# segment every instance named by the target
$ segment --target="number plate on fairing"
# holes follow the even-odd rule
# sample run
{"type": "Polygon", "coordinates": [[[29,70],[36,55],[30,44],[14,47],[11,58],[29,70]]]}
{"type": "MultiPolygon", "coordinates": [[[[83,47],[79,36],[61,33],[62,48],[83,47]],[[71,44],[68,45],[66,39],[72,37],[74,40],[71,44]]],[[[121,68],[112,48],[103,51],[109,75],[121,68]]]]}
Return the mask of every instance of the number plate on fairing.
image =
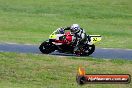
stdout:
{"type": "Polygon", "coordinates": [[[102,38],[101,35],[89,35],[92,43],[95,43],[101,41],[102,38]]]}

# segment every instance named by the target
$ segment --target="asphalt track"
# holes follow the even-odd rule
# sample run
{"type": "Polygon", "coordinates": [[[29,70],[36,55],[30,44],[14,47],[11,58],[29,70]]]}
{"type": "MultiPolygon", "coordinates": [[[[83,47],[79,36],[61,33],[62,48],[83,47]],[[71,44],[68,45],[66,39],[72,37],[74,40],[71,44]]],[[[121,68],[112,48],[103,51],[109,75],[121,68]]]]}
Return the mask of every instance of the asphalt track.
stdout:
{"type": "MultiPolygon", "coordinates": [[[[111,59],[123,59],[128,60],[126,59],[132,60],[132,50],[130,49],[116,49],[102,48],[96,48],[95,52],[91,55],[89,56],[92,57],[100,59],[102,58],[111,59]]],[[[38,48],[40,46],[36,45],[31,45],[25,44],[27,45],[19,44],[13,44],[1,43],[0,46],[0,52],[11,52],[24,53],[28,53],[41,54],[41,53],[38,48]]],[[[50,54],[51,55],[66,56],[75,56],[74,54],[70,54],[60,53],[56,51],[50,54]]],[[[89,57],[88,55],[87,57],[89,57]]]]}

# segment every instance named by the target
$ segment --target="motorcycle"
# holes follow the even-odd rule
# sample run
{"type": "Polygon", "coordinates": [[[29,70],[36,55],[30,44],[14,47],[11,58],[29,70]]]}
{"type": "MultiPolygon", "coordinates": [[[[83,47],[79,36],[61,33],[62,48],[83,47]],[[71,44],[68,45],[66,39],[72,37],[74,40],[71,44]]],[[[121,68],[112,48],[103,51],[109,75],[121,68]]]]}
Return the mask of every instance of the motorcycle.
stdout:
{"type": "Polygon", "coordinates": [[[67,31],[66,32],[62,34],[57,30],[55,30],[49,37],[49,39],[41,43],[40,47],[39,45],[39,50],[44,54],[48,54],[53,52],[57,50],[58,51],[61,53],[66,53],[75,54],[80,56],[84,56],[86,55],[88,56],[92,54],[95,50],[95,45],[93,45],[97,42],[101,41],[101,36],[99,35],[87,35],[87,41],[81,46],[83,47],[81,47],[76,51],[74,51],[74,47],[75,48],[77,43],[78,43],[77,39],[71,32],[67,31]]]}

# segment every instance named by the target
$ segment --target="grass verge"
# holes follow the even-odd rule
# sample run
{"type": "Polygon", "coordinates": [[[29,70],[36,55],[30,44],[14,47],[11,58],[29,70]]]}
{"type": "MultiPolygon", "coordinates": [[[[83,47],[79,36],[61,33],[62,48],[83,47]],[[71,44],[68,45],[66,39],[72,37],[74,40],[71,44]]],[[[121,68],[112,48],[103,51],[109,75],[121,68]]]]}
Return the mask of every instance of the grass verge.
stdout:
{"type": "MultiPolygon", "coordinates": [[[[38,54],[32,55],[34,54],[28,54],[8,53],[0,53],[0,87],[3,88],[75,88],[80,87],[76,82],[75,78],[76,76],[78,67],[81,65],[86,68],[87,73],[92,74],[92,73],[97,74],[126,74],[124,73],[132,75],[132,61],[126,60],[113,60],[97,59],[89,57],[79,58],[81,57],[72,57],[56,56],[44,55],[38,54]]],[[[132,87],[132,83],[128,84],[92,84],[81,86],[83,88],[126,88],[130,88],[132,87]]]]}

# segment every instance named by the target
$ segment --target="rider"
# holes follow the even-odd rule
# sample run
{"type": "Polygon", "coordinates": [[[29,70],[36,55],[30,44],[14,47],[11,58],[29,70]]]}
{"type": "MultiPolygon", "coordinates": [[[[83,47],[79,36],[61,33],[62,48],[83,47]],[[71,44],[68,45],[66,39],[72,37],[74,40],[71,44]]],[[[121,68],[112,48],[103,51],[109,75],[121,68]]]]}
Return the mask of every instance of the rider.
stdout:
{"type": "Polygon", "coordinates": [[[87,36],[83,28],[82,28],[77,24],[72,24],[71,26],[64,28],[60,27],[62,28],[58,28],[58,31],[62,34],[64,34],[65,30],[70,30],[73,35],[74,33],[75,38],[76,36],[77,42],[75,49],[74,47],[74,52],[78,50],[78,49],[82,47],[82,46],[87,40],[87,36]]]}

